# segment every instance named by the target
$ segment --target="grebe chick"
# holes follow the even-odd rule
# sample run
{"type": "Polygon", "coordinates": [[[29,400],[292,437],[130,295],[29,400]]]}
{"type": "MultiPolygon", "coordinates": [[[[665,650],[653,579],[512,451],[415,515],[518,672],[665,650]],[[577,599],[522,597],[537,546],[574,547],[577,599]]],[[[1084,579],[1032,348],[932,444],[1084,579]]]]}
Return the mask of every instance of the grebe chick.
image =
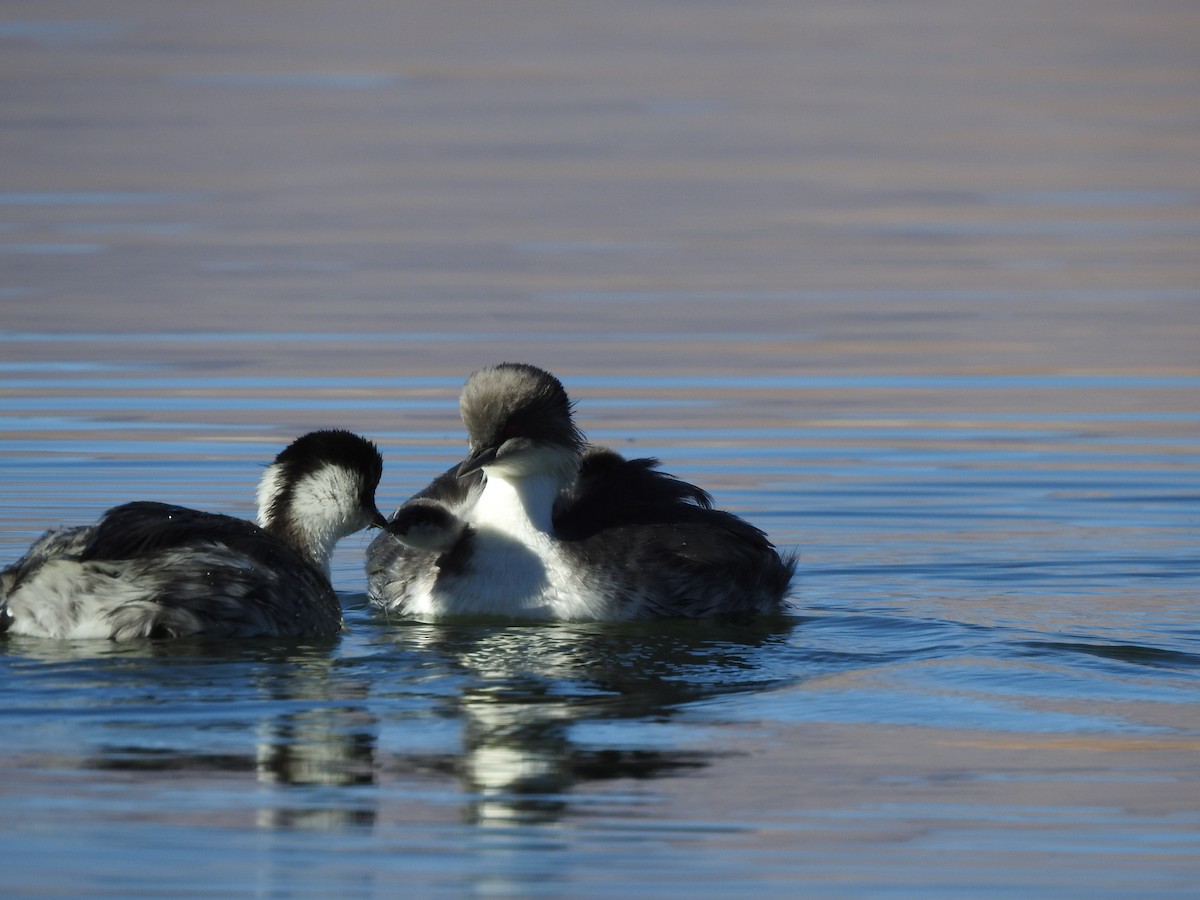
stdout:
{"type": "Polygon", "coordinates": [[[617,620],[678,617],[743,616],[783,611],[795,566],[794,557],[782,557],[762,532],[731,513],[713,509],[706,491],[657,470],[656,459],[625,459],[612,450],[587,446],[572,419],[572,405],[559,380],[532,365],[508,363],[478,371],[466,382],[459,408],[468,431],[470,455],[403,505],[367,549],[367,570],[370,599],[382,612],[423,619],[468,616],[553,620],[617,620]]]}
{"type": "Polygon", "coordinates": [[[329,580],[329,561],[337,540],[365,527],[387,525],[375,504],[374,493],[382,472],[382,458],[373,443],[344,430],[324,430],[303,435],[283,450],[264,471],[257,490],[258,525],[239,518],[155,502],[133,502],[108,510],[95,525],[48,530],[19,561],[0,572],[0,632],[54,638],[108,638],[114,640],[187,637],[240,638],[264,636],[314,637],[337,634],[342,628],[341,606],[329,580]]]}

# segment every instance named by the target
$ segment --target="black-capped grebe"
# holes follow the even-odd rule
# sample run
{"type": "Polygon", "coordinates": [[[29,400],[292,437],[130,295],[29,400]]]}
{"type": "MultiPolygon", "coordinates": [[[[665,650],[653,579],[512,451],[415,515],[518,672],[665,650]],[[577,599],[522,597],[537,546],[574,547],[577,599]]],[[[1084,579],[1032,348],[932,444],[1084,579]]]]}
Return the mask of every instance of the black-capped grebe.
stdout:
{"type": "Polygon", "coordinates": [[[625,459],[611,450],[588,447],[573,421],[570,400],[558,379],[530,365],[505,363],[473,374],[461,394],[460,410],[469,435],[470,456],[404,504],[366,552],[370,600],[384,612],[422,619],[475,615],[548,620],[617,620],[676,617],[741,616],[782,611],[795,567],[794,558],[781,556],[762,532],[731,513],[713,509],[707,492],[656,470],[656,459],[625,459]]]}
{"type": "Polygon", "coordinates": [[[341,607],[328,579],[329,558],[338,539],[368,526],[386,524],[373,495],[382,473],[382,458],[373,443],[347,431],[325,430],[303,435],[282,451],[263,474],[257,492],[259,525],[234,517],[155,502],[135,502],[112,508],[95,525],[47,530],[22,559],[0,573],[0,632],[55,638],[106,638],[117,640],[195,636],[227,638],[265,636],[313,637],[337,634],[342,628],[341,607]]]}

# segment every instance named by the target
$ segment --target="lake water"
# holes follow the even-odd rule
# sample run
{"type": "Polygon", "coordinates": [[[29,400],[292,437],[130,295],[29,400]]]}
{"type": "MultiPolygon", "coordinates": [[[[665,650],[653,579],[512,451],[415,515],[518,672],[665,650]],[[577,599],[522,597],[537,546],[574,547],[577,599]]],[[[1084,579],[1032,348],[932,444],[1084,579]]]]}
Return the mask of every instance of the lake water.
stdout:
{"type": "Polygon", "coordinates": [[[790,616],[770,623],[505,626],[391,624],[367,611],[361,534],[342,543],[333,567],[350,631],[337,641],[127,644],[0,639],[0,894],[16,896],[430,896],[1195,897],[1200,871],[1200,398],[1200,10],[1173,2],[708,2],[158,3],[6,3],[0,32],[0,563],[12,562],[49,525],[84,523],[129,498],[160,499],[249,517],[260,468],[292,437],[313,427],[348,427],[376,439],[387,459],[379,504],[388,511],[465,452],[455,398],[473,368],[507,359],[538,363],[562,377],[587,436],[698,483],[802,556],[790,616]]]}

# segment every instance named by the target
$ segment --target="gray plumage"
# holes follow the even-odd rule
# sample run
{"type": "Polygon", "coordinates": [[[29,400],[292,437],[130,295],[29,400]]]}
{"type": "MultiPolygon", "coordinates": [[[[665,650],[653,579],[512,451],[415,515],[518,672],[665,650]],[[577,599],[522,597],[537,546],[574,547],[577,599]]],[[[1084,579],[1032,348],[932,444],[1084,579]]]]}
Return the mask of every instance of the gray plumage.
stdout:
{"type": "Polygon", "coordinates": [[[369,525],[385,524],[373,501],[383,462],[373,443],[346,431],[317,431],[301,437],[287,447],[263,473],[258,492],[260,526],[238,518],[143,500],[109,509],[95,525],[47,530],[21,559],[0,573],[0,632],[60,638],[102,637],[117,640],[194,636],[230,638],[265,636],[311,637],[336,634],[343,628],[340,604],[327,576],[329,556],[337,539],[369,525]]]}
{"type": "Polygon", "coordinates": [[[552,375],[529,365],[503,364],[472,375],[459,402],[469,436],[470,455],[404,504],[368,548],[367,573],[371,601],[385,613],[421,617],[477,615],[517,618],[614,620],[677,617],[745,616],[782,611],[793,575],[795,558],[781,556],[763,532],[729,512],[713,509],[707,492],[658,470],[656,459],[626,459],[610,449],[587,447],[575,426],[566,392],[552,375]]]}

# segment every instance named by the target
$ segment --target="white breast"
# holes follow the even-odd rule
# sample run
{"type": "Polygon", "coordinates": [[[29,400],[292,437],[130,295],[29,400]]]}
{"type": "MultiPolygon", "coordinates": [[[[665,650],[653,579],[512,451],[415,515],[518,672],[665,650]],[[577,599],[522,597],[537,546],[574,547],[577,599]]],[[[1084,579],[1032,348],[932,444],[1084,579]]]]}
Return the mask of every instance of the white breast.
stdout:
{"type": "Polygon", "coordinates": [[[561,591],[558,583],[561,566],[550,529],[550,510],[559,485],[553,477],[532,477],[509,480],[497,473],[489,472],[487,482],[474,506],[463,514],[473,532],[470,558],[463,571],[443,572],[434,569],[421,585],[409,585],[412,589],[408,610],[417,617],[466,616],[496,616],[541,619],[561,618],[561,591]]]}

